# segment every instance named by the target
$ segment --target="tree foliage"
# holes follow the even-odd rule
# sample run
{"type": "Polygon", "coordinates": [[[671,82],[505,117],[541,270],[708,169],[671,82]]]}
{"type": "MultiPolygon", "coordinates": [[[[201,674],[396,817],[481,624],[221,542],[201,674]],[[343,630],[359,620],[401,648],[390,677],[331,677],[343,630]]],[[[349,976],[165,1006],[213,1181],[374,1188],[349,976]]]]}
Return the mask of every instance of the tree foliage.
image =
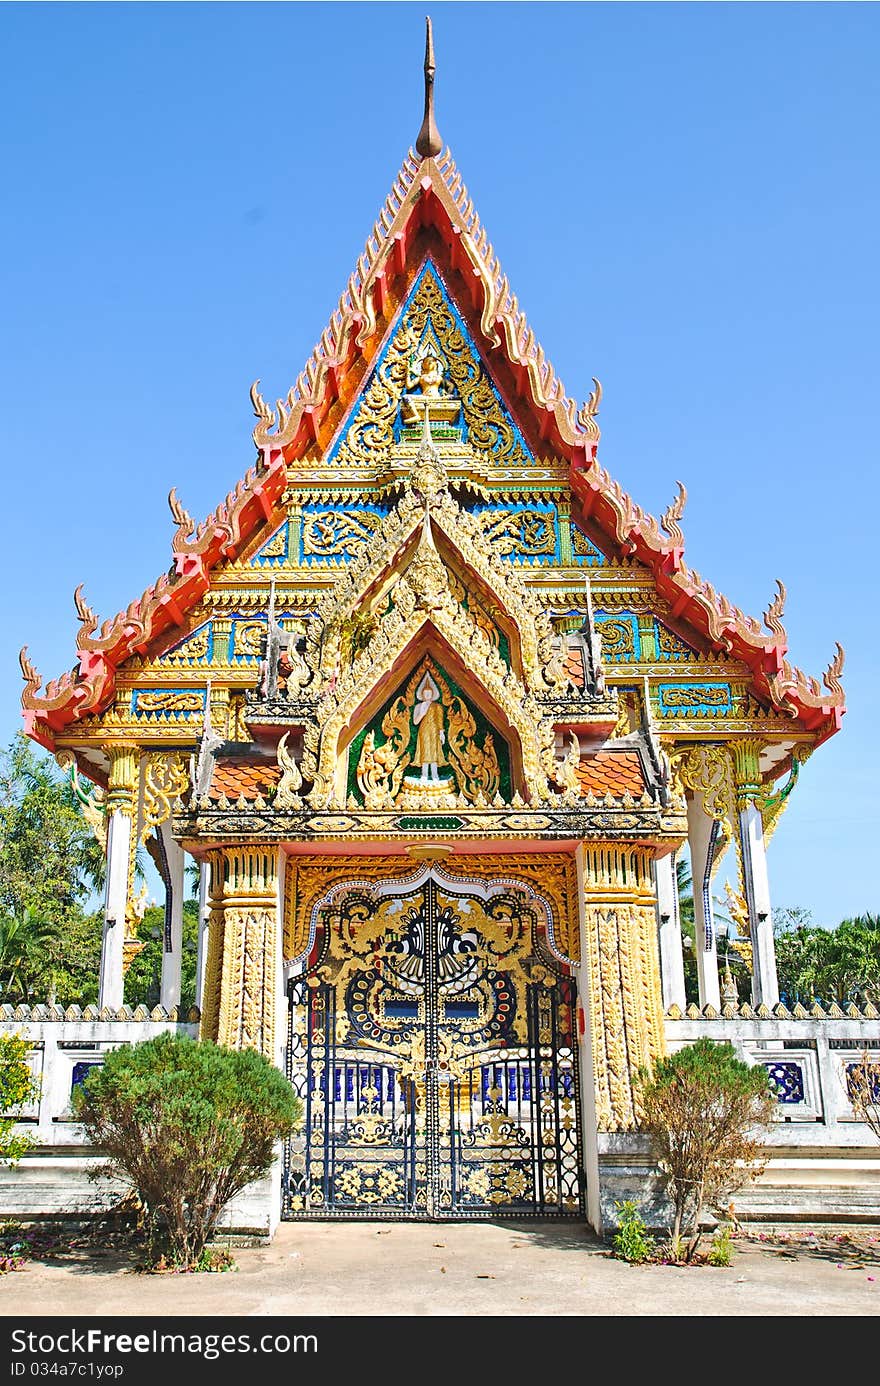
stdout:
{"type": "MultiPolygon", "coordinates": [[[[159,906],[149,906],[138,929],[138,937],[144,945],[127,970],[125,978],[125,1002],[133,1007],[142,1003],[151,1009],[159,1003],[161,991],[161,976],[164,942],[164,909],[159,906]]],[[[198,929],[198,902],[188,898],[183,903],[183,912],[180,1013],[185,1014],[196,1002],[195,990],[198,929]]]]}
{"type": "Polygon", "coordinates": [[[732,1045],[703,1038],[656,1062],[653,1072],[642,1066],[636,1078],[643,1128],[652,1135],[674,1213],[671,1235],[672,1245],[678,1249],[683,1229],[688,1237],[685,1259],[691,1261],[700,1240],[700,1223],[704,1210],[760,1172],[761,1143],[759,1129],[771,1120],[775,1104],[766,1070],[761,1066],[751,1067],[737,1059],[732,1045]]]}
{"type": "Polygon", "coordinates": [[[81,906],[91,892],[103,882],[103,857],[100,848],[83,816],[71,786],[47,757],[41,757],[25,736],[18,734],[0,758],[0,910],[14,917],[29,909],[42,918],[60,920],[81,906]]]}
{"type": "Polygon", "coordinates": [[[843,1006],[852,1002],[880,1004],[880,915],[866,914],[844,920],[832,930],[799,921],[790,929],[777,929],[775,943],[780,992],[789,1005],[799,1002],[807,1007],[817,1001],[824,1006],[834,1003],[843,1006]]]}
{"type": "Polygon", "coordinates": [[[20,1117],[22,1107],[38,1096],[39,1086],[27,1061],[29,1045],[25,1037],[15,1034],[2,1034],[0,1038],[0,1124],[0,1161],[13,1167],[34,1142],[26,1133],[15,1133],[14,1128],[20,1117]]]}
{"type": "Polygon", "coordinates": [[[272,1164],[274,1143],[288,1135],[301,1119],[301,1104],[284,1075],[255,1050],[232,1051],[207,1042],[166,1033],[148,1041],[108,1052],[102,1067],[92,1071],[74,1098],[76,1113],[90,1141],[108,1156],[110,1168],[136,1192],[144,1208],[152,1258],[164,1257],[177,1265],[188,1266],[196,1263],[226,1204],[249,1183],[267,1173],[272,1164]]]}

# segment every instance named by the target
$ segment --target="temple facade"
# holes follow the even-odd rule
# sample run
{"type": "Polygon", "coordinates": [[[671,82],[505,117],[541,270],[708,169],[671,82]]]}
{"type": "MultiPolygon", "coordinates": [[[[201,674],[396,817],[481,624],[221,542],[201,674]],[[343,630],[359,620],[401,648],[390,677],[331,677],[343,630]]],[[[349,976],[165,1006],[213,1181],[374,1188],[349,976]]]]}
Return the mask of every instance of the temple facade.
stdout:
{"type": "MultiPolygon", "coordinates": [[[[659,520],[643,512],[598,461],[600,383],[580,407],[567,395],[528,325],[432,116],[433,57],[428,50],[425,124],[400,170],[326,331],[287,396],[272,408],[253,385],[255,463],[214,514],[197,524],[172,491],[171,567],[121,614],[101,624],[77,589],[76,667],[45,687],[22,651],[26,729],[73,777],[108,859],[99,1009],[91,1016],[30,1015],[36,1027],[90,1022],[97,1038],[149,1020],[123,1007],[125,969],[138,948],[135,852],[150,843],[167,889],[161,1023],[185,1025],[226,1046],[254,1046],[285,1070],[305,1103],[305,1123],[286,1148],[267,1198],[276,1216],[576,1216],[601,1228],[603,1199],[650,1176],[650,1162],[638,1135],[633,1075],[696,1026],[725,1026],[784,1082],[793,1016],[779,1003],[765,847],[803,763],[840,725],[844,709],[840,647],[819,682],[788,663],[782,585],[760,620],[742,613],[684,561],[683,485],[659,520]],[[185,856],[201,863],[197,1013],[178,1014],[185,856]],[[740,985],[720,966],[712,905],[713,871],[730,846],[737,864],[728,894],[740,985]],[[675,865],[687,845],[693,874],[698,996],[688,1008],[675,865]]],[[[791,1078],[794,1106],[806,1111],[808,1080],[791,1078]]],[[[873,1018],[856,1015],[856,1047],[873,1018]]]]}

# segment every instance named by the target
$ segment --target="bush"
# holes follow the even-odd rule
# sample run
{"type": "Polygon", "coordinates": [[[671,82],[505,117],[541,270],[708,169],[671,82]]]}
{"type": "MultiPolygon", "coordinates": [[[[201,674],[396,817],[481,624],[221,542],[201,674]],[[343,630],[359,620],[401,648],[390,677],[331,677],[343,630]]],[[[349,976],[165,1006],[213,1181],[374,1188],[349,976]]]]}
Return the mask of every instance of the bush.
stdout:
{"type": "Polygon", "coordinates": [[[674,1211],[671,1244],[678,1247],[683,1225],[690,1235],[684,1258],[690,1262],[700,1241],[700,1223],[704,1208],[760,1173],[761,1142],[754,1131],[771,1121],[775,1105],[767,1072],[762,1066],[751,1067],[736,1058],[733,1046],[728,1042],[717,1044],[705,1037],[673,1054],[657,1061],[653,1073],[642,1067],[637,1077],[643,1128],[652,1133],[674,1211]]]}
{"type": "Polygon", "coordinates": [[[102,1067],[93,1070],[74,1096],[75,1110],[91,1142],[108,1156],[109,1171],[121,1177],[142,1201],[152,1261],[188,1267],[197,1263],[225,1205],[236,1193],[271,1169],[275,1142],[287,1136],[300,1120],[302,1105],[284,1076],[255,1050],[229,1050],[206,1041],[165,1033],[153,1039],[109,1052],[102,1067]]]}
{"type": "Polygon", "coordinates": [[[717,1230],[712,1239],[712,1243],[708,1255],[709,1265],[716,1267],[730,1267],[733,1249],[732,1242],[732,1229],[728,1224],[717,1230]]]}
{"type": "Polygon", "coordinates": [[[13,1167],[34,1143],[28,1134],[15,1134],[14,1128],[20,1116],[20,1108],[38,1096],[39,1086],[27,1062],[28,1042],[23,1036],[15,1034],[0,1035],[0,1114],[0,1161],[13,1167]]]}
{"type": "Polygon", "coordinates": [[[647,1235],[646,1225],[639,1214],[635,1203],[631,1199],[615,1203],[619,1216],[618,1228],[613,1239],[614,1256],[634,1264],[642,1264],[651,1257],[654,1249],[653,1239],[647,1235]]]}

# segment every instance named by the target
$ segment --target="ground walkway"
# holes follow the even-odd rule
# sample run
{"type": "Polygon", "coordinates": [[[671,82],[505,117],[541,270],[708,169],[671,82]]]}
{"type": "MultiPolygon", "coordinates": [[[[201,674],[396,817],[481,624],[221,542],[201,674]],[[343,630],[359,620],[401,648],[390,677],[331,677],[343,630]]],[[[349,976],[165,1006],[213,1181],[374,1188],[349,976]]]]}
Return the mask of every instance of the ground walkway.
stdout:
{"type": "Polygon", "coordinates": [[[731,1268],[632,1267],[608,1257],[605,1248],[577,1225],[517,1222],[420,1224],[386,1223],[284,1223],[271,1245],[235,1249],[239,1270],[221,1274],[145,1276],[131,1272],[132,1255],[112,1250],[75,1251],[0,1278],[0,1315],[213,1316],[608,1316],[874,1315],[880,1313],[880,1228],[788,1233],[789,1240],[759,1240],[756,1232],[739,1244],[731,1268]]]}

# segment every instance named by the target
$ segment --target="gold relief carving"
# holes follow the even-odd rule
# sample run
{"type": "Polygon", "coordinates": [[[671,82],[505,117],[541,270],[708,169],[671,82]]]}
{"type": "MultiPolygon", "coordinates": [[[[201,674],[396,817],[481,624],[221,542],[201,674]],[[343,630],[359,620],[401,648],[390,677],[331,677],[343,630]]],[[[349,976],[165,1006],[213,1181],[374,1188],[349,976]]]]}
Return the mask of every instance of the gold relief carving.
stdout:
{"type": "Polygon", "coordinates": [[[486,539],[495,546],[500,553],[514,553],[520,556],[529,557],[556,553],[555,515],[536,510],[494,510],[481,513],[486,539]]]}
{"type": "Polygon", "coordinates": [[[233,638],[233,647],[232,652],[234,656],[257,656],[261,654],[266,639],[268,626],[265,621],[238,621],[234,623],[233,638]]]}
{"type": "Polygon", "coordinates": [[[702,796],[705,811],[708,816],[722,822],[731,836],[736,837],[735,800],[730,758],[726,745],[714,743],[699,743],[689,748],[674,749],[670,754],[674,772],[679,782],[685,789],[702,796]]]}
{"type": "Polygon", "coordinates": [[[144,762],[143,783],[144,792],[143,813],[140,835],[143,842],[151,831],[166,821],[172,814],[175,800],[183,797],[189,787],[188,759],[183,754],[172,752],[154,752],[147,755],[144,762]]]}
{"type": "Polygon", "coordinates": [[[203,694],[199,692],[159,691],[147,691],[137,690],[136,713],[184,712],[203,711],[203,694]]]}
{"type": "Polygon", "coordinates": [[[304,514],[302,525],[303,554],[323,557],[341,556],[367,543],[372,537],[381,523],[383,516],[367,511],[362,511],[357,515],[335,510],[304,514]]]}
{"type": "MultiPolygon", "coordinates": [[[[308,800],[314,808],[343,807],[333,798],[338,739],[381,674],[390,668],[424,623],[424,614],[417,609],[416,595],[404,577],[392,589],[393,604],[359,658],[343,674],[336,673],[333,685],[318,702],[316,721],[305,729],[302,773],[315,781],[308,800]]],[[[441,604],[431,609],[431,620],[441,637],[471,667],[479,667],[481,682],[521,738],[525,777],[535,800],[543,800],[548,795],[547,776],[553,769],[553,727],[540,713],[537,704],[467,612],[456,604],[447,588],[441,604]]],[[[545,612],[543,622],[533,618],[524,634],[524,641],[538,633],[543,640],[550,628],[545,612]]],[[[325,643],[333,670],[337,670],[339,635],[329,638],[325,629],[325,643]]],[[[535,652],[542,679],[545,673],[537,648],[535,652]]]]}
{"type": "Polygon", "coordinates": [[[230,698],[227,719],[229,739],[239,742],[247,742],[253,740],[245,719],[247,711],[246,701],[243,695],[235,695],[230,698]]]}
{"type": "Polygon", "coordinates": [[[432,610],[441,605],[449,590],[447,571],[435,547],[429,513],[426,509],[418,544],[406,572],[406,579],[417,599],[417,609],[432,610]]]}
{"type": "Polygon", "coordinates": [[[287,749],[289,732],[285,732],[279,741],[276,756],[282,774],[272,797],[272,806],[276,809],[299,809],[302,805],[302,800],[298,792],[302,787],[302,778],[293,755],[287,749]]]}
{"type": "Polygon", "coordinates": [[[721,824],[726,837],[733,841],[737,859],[740,889],[745,890],[745,881],[741,839],[738,829],[737,799],[730,751],[726,745],[715,743],[699,743],[689,748],[673,750],[670,754],[670,761],[677,783],[684,789],[701,796],[704,812],[721,824]]]}
{"type": "Polygon", "coordinates": [[[224,911],[223,904],[224,862],[222,850],[208,853],[209,873],[209,906],[208,933],[199,1035],[201,1039],[217,1040],[219,1017],[219,1003],[221,990],[224,936],[224,911]]]}
{"type": "Polygon", "coordinates": [[[201,1036],[235,1048],[255,1047],[274,1062],[277,970],[275,955],[277,932],[277,860],[275,851],[259,848],[233,847],[211,854],[211,907],[201,1036]]]}
{"type": "Polygon", "coordinates": [[[649,1064],[664,1051],[662,1005],[654,910],[652,904],[597,904],[588,899],[586,910],[586,933],[590,955],[591,1005],[598,1126],[602,1130],[632,1130],[637,1124],[633,1086],[634,1075],[641,1064],[649,1064]]]}
{"type": "Polygon", "coordinates": [[[572,548],[574,555],[585,557],[602,557],[601,553],[597,548],[580,529],[572,524],[571,531],[572,548]]]}
{"type": "Polygon", "coordinates": [[[367,808],[376,809],[394,803],[411,763],[420,773],[419,784],[440,784],[440,767],[451,767],[456,792],[468,803],[491,803],[500,786],[500,770],[491,734],[486,732],[482,748],[476,745],[476,722],[463,700],[451,690],[431,660],[425,660],[410,680],[403,695],[397,698],[382,721],[381,729],[385,740],[377,747],[372,729],[365,738],[355,775],[367,808]],[[414,725],[418,731],[413,757],[408,752],[414,725]]]}
{"type": "Polygon", "coordinates": [[[601,643],[603,658],[624,658],[628,656],[635,659],[634,631],[629,621],[603,620],[596,623],[596,627],[601,643]]]}
{"type": "Polygon", "coordinates": [[[762,798],[763,794],[760,767],[760,755],[764,744],[756,738],[744,738],[730,742],[730,748],[732,755],[737,807],[741,809],[745,808],[750,801],[762,798]]]}
{"type": "Polygon", "coordinates": [[[225,908],[222,974],[217,1043],[233,1048],[255,1048],[274,1062],[274,1031],[275,989],[274,944],[276,928],[276,910],[274,906],[260,909],[225,908]]]}
{"type": "Polygon", "coordinates": [[[634,689],[617,687],[618,701],[618,717],[613,734],[614,738],[621,738],[640,730],[643,720],[643,708],[640,694],[634,689]]]}
{"type": "Polygon", "coordinates": [[[190,660],[203,658],[208,654],[210,639],[210,626],[205,626],[176,648],[167,652],[162,658],[163,662],[184,663],[190,660]]]}
{"type": "Polygon", "coordinates": [[[699,657],[695,651],[669,629],[663,622],[658,620],[656,626],[658,649],[660,654],[693,661],[699,657]]]}
{"type": "Polygon", "coordinates": [[[107,809],[108,815],[118,810],[129,816],[133,816],[137,797],[140,751],[138,747],[126,743],[119,745],[109,744],[105,748],[110,760],[110,769],[108,782],[107,809]]]}
{"type": "Polygon", "coordinates": [[[286,524],[282,524],[277,533],[262,546],[257,555],[259,559],[285,556],[286,552],[287,531],[286,524]]]}
{"type": "Polygon", "coordinates": [[[409,381],[411,361],[426,331],[437,340],[454,394],[460,399],[468,430],[468,440],[475,449],[491,452],[493,461],[499,465],[528,464],[531,460],[508,421],[478,357],[459,328],[432,273],[426,272],[381,364],[361,400],[354,421],[335,460],[338,465],[375,465],[387,455],[393,442],[393,425],[409,381]]]}
{"type": "MultiPolygon", "coordinates": [[[[537,923],[546,928],[551,953],[566,963],[576,964],[580,956],[577,867],[573,855],[566,853],[544,853],[526,858],[503,855],[456,855],[446,864],[451,874],[488,881],[505,878],[523,882],[545,901],[553,918],[548,924],[541,909],[536,912],[537,923]]],[[[283,954],[286,960],[301,957],[309,945],[312,913],[316,904],[335,883],[348,880],[378,882],[408,875],[408,864],[399,857],[341,857],[330,860],[326,857],[290,857],[285,874],[283,954]]],[[[511,939],[500,933],[496,941],[503,950],[509,949],[511,939]]]]}
{"type": "Polygon", "coordinates": [[[666,706],[688,708],[706,705],[711,706],[726,707],[730,699],[730,693],[727,687],[713,687],[701,686],[692,688],[669,686],[664,688],[663,697],[666,706]]]}

